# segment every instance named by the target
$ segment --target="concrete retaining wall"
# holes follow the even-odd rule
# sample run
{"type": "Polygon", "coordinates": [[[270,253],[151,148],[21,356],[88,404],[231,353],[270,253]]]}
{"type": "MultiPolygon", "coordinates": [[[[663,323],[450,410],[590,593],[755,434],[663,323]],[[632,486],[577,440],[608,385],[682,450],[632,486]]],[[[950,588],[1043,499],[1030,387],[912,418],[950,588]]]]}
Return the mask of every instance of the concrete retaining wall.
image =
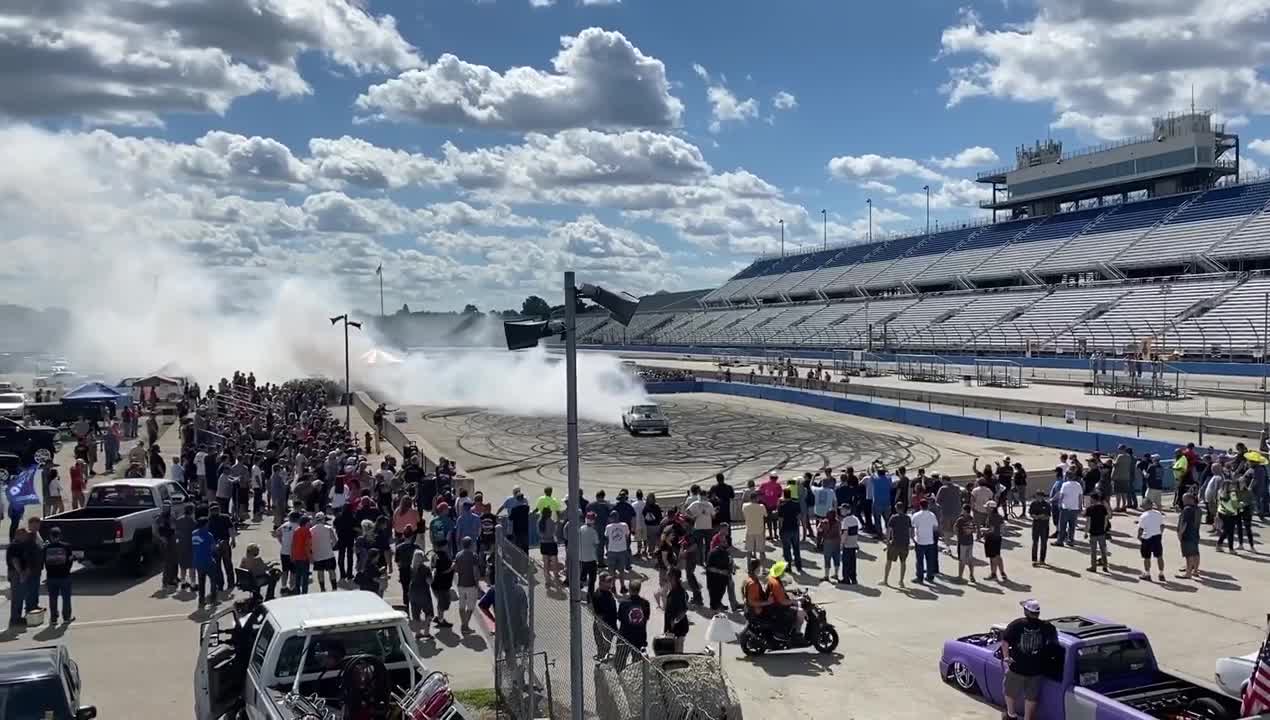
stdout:
{"type": "MultiPolygon", "coordinates": [[[[1163,459],[1172,458],[1176,444],[1127,436],[1055,427],[1046,427],[968,417],[924,410],[878,404],[789,388],[700,380],[646,384],[650,394],[702,392],[737,396],[781,402],[948,432],[1004,441],[1042,446],[1083,453],[1099,452],[1113,455],[1121,443],[1133,447],[1136,453],[1159,453],[1163,459]]],[[[1166,487],[1171,486],[1171,477],[1165,477],[1166,487]]]]}

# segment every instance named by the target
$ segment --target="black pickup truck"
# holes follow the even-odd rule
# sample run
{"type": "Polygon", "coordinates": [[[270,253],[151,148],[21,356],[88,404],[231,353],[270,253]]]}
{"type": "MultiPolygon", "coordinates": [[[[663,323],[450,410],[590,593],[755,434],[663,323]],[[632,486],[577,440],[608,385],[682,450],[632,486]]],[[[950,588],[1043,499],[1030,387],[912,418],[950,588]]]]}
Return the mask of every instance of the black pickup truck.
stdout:
{"type": "Polygon", "coordinates": [[[10,418],[0,417],[0,482],[7,482],[8,475],[14,475],[31,462],[45,463],[53,458],[60,446],[57,437],[58,430],[52,427],[24,424],[10,418]]]}
{"type": "Polygon", "coordinates": [[[169,480],[139,478],[101,483],[91,489],[85,507],[49,516],[41,524],[41,534],[46,538],[53,527],[61,530],[62,540],[70,545],[77,559],[90,564],[105,564],[118,561],[127,571],[141,573],[147,561],[153,557],[156,538],[155,526],[164,501],[176,506],[186,501],[186,492],[179,484],[169,480]]]}
{"type": "Polygon", "coordinates": [[[25,720],[49,718],[59,720],[91,720],[97,716],[97,709],[91,705],[80,705],[82,687],[79,668],[63,644],[17,650],[0,654],[0,720],[25,720]]]}

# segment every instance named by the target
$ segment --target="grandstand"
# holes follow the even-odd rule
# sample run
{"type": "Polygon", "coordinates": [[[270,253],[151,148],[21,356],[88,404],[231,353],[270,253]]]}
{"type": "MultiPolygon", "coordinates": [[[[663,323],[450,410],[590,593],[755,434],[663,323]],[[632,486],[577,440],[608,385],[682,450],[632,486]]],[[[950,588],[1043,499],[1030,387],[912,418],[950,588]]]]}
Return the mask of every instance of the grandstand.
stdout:
{"type": "Polygon", "coordinates": [[[1156,119],[1152,137],[1064,154],[1061,143],[1048,142],[1018,149],[1015,168],[980,174],[979,181],[993,185],[993,199],[980,205],[1008,218],[1000,222],[970,222],[942,230],[777,257],[761,257],[716,289],[645,298],[631,326],[619,332],[607,322],[580,334],[583,342],[636,345],[690,345],[890,351],[1059,354],[1163,352],[1188,357],[1261,358],[1268,333],[1263,317],[1270,286],[1270,180],[1237,182],[1239,141],[1202,111],[1156,119]]]}

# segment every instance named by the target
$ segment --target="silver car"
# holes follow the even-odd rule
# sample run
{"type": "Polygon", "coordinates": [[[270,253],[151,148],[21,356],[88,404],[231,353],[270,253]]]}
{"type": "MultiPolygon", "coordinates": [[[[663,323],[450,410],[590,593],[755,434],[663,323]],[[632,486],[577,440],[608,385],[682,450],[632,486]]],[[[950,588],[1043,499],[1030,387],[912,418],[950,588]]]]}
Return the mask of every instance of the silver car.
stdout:
{"type": "Polygon", "coordinates": [[[635,435],[642,433],[655,433],[665,436],[670,434],[670,423],[660,407],[655,404],[643,404],[630,407],[623,415],[622,425],[630,434],[635,435]]]}

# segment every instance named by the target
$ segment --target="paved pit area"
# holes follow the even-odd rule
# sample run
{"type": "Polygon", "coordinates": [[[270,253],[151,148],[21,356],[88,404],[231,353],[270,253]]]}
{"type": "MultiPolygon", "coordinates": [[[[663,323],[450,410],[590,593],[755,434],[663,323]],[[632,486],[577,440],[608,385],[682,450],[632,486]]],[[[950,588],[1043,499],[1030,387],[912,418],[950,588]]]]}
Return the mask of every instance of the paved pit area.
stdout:
{"type": "MultiPolygon", "coordinates": [[[[825,467],[865,469],[878,458],[890,467],[927,468],[959,475],[968,474],[974,457],[997,460],[1007,455],[1031,468],[1052,467],[1053,451],[1040,447],[980,439],[775,402],[704,393],[655,397],[671,421],[671,436],[630,436],[617,424],[579,422],[579,437],[584,490],[625,487],[659,491],[684,490],[693,483],[712,482],[716,472],[724,472],[737,488],[751,479],[760,480],[772,471],[787,475],[825,467]]],[[[566,483],[564,419],[512,417],[475,409],[407,407],[408,422],[398,426],[427,439],[442,454],[453,459],[488,492],[500,497],[519,484],[532,496],[546,483],[560,488],[566,483]]]]}

